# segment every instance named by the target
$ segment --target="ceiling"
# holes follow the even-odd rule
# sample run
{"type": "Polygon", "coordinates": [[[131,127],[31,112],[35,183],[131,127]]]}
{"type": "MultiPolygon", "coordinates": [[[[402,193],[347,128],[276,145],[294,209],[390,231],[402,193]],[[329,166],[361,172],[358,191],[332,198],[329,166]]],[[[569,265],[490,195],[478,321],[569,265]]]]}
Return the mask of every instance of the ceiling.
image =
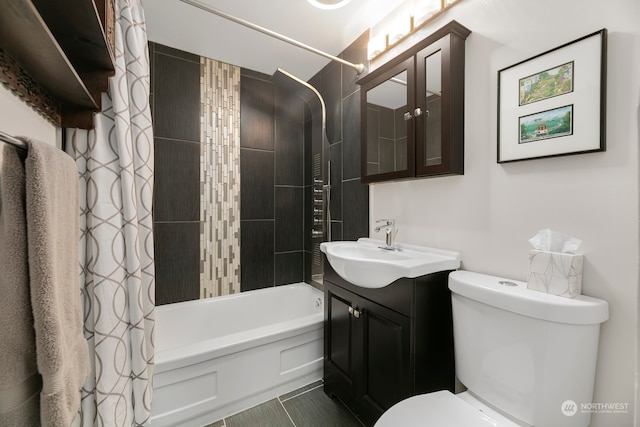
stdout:
{"type": "MultiPolygon", "coordinates": [[[[271,75],[279,67],[307,81],[331,60],[325,58],[177,0],[143,0],[149,40],[203,56],[271,75]]],[[[352,0],[342,8],[329,10],[316,8],[306,0],[199,0],[207,5],[231,15],[276,32],[310,46],[336,56],[362,34],[405,0],[352,0]]]]}

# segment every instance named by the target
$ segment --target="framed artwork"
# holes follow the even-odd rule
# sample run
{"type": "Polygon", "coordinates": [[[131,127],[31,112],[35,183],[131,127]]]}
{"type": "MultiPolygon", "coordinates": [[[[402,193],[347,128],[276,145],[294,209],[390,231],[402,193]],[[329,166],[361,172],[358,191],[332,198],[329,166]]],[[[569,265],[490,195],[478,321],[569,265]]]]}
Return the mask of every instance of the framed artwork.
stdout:
{"type": "Polygon", "coordinates": [[[497,159],[498,163],[600,151],[605,151],[606,85],[606,57],[607,29],[596,32],[498,71],[498,146],[497,159]]]}

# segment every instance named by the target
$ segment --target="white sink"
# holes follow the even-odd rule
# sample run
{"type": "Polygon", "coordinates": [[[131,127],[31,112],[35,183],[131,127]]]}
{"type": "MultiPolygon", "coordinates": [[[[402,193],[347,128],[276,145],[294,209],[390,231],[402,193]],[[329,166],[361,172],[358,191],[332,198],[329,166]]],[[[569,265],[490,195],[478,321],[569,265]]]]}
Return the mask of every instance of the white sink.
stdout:
{"type": "Polygon", "coordinates": [[[384,287],[401,278],[413,278],[432,273],[449,270],[454,270],[460,267],[461,256],[459,252],[397,243],[394,247],[400,250],[389,250],[380,248],[386,246],[383,241],[366,238],[361,238],[356,241],[346,241],[324,242],[320,245],[321,252],[325,253],[330,264],[333,268],[343,279],[357,286],[368,288],[379,288],[384,287]]]}

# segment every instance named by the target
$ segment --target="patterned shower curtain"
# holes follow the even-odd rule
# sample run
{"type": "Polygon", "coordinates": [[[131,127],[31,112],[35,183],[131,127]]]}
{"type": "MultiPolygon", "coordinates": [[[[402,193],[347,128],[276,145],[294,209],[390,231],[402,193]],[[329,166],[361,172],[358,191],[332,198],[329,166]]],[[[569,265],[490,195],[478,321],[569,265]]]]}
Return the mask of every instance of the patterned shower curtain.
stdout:
{"type": "Polygon", "coordinates": [[[154,161],[152,124],[149,106],[149,57],[143,8],[140,0],[115,0],[116,74],[110,80],[108,93],[102,96],[103,111],[94,116],[95,130],[67,129],[67,150],[76,160],[80,181],[80,269],[84,310],[85,333],[91,353],[92,371],[83,388],[81,410],[73,425],[92,426],[128,426],[149,424],[150,420],[154,348],[153,342],[155,283],[152,222],[153,165],[154,161]]]}

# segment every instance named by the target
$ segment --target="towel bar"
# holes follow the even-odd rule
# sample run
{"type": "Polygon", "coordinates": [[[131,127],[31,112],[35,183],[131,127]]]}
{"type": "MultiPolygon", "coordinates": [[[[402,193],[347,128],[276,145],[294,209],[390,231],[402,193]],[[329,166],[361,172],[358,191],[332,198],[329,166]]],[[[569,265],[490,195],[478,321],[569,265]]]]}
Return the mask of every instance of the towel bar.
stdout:
{"type": "Polygon", "coordinates": [[[8,143],[22,149],[27,149],[27,144],[22,141],[7,134],[1,131],[0,132],[0,140],[8,143]]]}

